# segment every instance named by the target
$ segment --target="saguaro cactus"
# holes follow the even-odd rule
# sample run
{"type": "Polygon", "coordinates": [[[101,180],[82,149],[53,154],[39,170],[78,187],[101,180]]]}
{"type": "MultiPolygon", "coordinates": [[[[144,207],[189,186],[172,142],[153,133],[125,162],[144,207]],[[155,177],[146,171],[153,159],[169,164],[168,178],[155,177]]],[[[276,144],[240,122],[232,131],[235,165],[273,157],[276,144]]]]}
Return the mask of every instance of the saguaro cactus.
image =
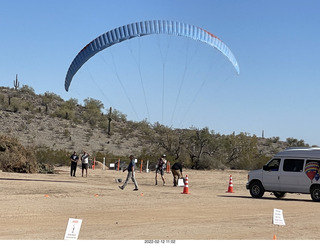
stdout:
{"type": "Polygon", "coordinates": [[[19,87],[18,75],[16,73],[16,78],[13,82],[15,90],[17,90],[19,87]]]}
{"type": "Polygon", "coordinates": [[[111,123],[112,117],[111,119],[112,112],[112,108],[111,106],[109,111],[108,126],[108,133],[107,131],[108,135],[110,135],[111,123]]]}

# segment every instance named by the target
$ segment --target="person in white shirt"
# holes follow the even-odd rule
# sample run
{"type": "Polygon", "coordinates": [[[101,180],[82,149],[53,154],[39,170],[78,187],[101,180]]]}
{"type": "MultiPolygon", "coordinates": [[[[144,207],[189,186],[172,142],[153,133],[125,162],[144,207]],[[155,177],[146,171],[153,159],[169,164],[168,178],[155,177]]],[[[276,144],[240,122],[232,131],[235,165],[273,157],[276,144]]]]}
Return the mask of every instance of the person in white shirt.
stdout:
{"type": "Polygon", "coordinates": [[[84,151],[83,155],[81,156],[82,166],[82,178],[83,176],[84,170],[86,170],[86,176],[87,178],[87,173],[89,162],[89,157],[90,155],[86,152],[84,151]]]}

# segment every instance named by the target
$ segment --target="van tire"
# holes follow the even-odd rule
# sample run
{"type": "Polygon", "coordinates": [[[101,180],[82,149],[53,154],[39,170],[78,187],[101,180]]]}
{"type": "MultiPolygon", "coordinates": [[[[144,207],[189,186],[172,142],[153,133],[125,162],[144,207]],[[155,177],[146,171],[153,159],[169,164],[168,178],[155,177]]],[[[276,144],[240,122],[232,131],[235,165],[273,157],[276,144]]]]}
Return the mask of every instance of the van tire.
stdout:
{"type": "Polygon", "coordinates": [[[277,198],[282,198],[286,196],[286,192],[273,192],[274,196],[277,198]]]}
{"type": "Polygon", "coordinates": [[[320,185],[314,185],[313,187],[312,185],[310,192],[312,200],[318,202],[320,201],[320,185]]]}
{"type": "Polygon", "coordinates": [[[254,198],[261,198],[264,194],[265,191],[263,186],[260,181],[255,181],[251,183],[250,183],[249,187],[251,196],[254,198]]]}

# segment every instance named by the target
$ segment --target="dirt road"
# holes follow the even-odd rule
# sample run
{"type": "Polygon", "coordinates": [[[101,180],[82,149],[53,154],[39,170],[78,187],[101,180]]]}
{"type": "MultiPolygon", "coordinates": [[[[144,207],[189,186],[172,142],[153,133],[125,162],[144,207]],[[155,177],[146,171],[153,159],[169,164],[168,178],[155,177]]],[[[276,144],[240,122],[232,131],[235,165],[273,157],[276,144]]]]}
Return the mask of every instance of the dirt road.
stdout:
{"type": "Polygon", "coordinates": [[[78,218],[83,220],[79,236],[80,240],[191,240],[195,239],[206,240],[258,239],[271,240],[276,233],[277,239],[318,239],[317,219],[319,214],[317,209],[320,205],[312,201],[309,195],[288,195],[283,200],[279,200],[267,193],[260,199],[253,199],[245,188],[247,177],[247,171],[195,171],[187,170],[183,173],[189,176],[189,194],[181,194],[183,187],[172,187],[172,174],[165,175],[167,184],[154,186],[154,172],[146,173],[137,173],[136,177],[140,187],[139,191],[133,191],[134,184],[130,182],[125,190],[120,190],[114,179],[118,178],[125,179],[126,173],[111,170],[89,169],[87,178],[81,177],[79,168],[77,172],[77,177],[69,177],[69,167],[61,167],[59,174],[50,175],[38,174],[21,174],[0,172],[0,202],[1,206],[0,219],[0,239],[31,240],[63,240],[69,218],[78,218]],[[272,224],[273,208],[283,209],[286,225],[278,228],[272,224]],[[226,193],[230,174],[233,178],[233,187],[234,193],[226,193]]]}

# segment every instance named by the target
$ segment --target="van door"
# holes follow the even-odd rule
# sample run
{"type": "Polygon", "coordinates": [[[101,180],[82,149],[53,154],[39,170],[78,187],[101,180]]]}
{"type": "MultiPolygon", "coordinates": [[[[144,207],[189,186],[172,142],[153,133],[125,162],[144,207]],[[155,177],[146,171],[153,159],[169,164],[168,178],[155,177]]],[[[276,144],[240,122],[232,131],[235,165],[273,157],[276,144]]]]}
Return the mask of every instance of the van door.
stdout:
{"type": "Polygon", "coordinates": [[[307,180],[308,178],[303,170],[305,160],[303,159],[296,159],[292,158],[290,159],[284,159],[283,164],[283,169],[280,176],[280,182],[282,189],[282,191],[286,192],[299,193],[308,193],[309,191],[310,181],[309,179],[309,184],[307,180]]]}
{"type": "Polygon", "coordinates": [[[262,182],[264,187],[266,191],[281,191],[281,189],[279,179],[281,167],[280,168],[281,163],[281,159],[279,158],[274,158],[266,164],[263,168],[263,175],[262,182]]]}

